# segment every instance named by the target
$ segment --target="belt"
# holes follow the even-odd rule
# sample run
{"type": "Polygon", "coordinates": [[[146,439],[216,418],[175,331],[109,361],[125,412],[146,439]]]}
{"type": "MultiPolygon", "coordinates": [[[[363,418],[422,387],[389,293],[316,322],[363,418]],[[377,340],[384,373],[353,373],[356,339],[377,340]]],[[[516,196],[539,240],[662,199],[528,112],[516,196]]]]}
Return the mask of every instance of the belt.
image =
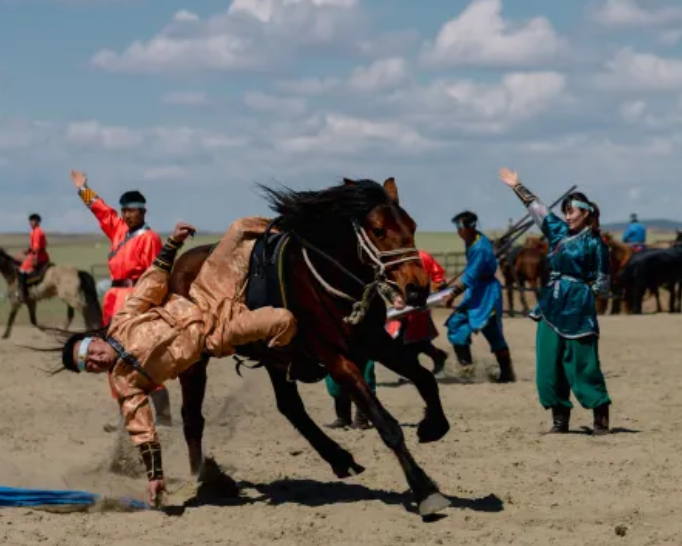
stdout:
{"type": "Polygon", "coordinates": [[[111,284],[111,288],[112,287],[128,288],[136,286],[137,280],[129,279],[121,279],[119,280],[113,280],[111,284]]]}

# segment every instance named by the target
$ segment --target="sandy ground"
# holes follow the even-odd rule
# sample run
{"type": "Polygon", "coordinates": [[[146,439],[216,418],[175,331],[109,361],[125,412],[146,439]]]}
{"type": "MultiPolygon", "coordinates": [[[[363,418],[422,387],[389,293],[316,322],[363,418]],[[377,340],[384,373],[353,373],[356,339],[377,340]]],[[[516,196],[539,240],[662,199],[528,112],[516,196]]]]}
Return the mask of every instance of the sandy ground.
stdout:
{"type": "MultiPolygon", "coordinates": [[[[288,545],[406,544],[643,545],[681,544],[682,526],[682,426],[679,417],[682,410],[681,316],[652,316],[603,318],[602,362],[614,402],[612,424],[617,433],[601,439],[590,436],[591,414],[581,409],[574,412],[571,435],[546,436],[550,415],[538,406],[534,388],[534,323],[524,319],[506,320],[506,331],[514,354],[519,383],[501,386],[485,381],[486,371],[495,365],[481,339],[476,339],[477,381],[467,384],[451,382],[441,384],[441,393],[453,430],[437,444],[418,445],[414,425],[422,414],[422,404],[413,386],[396,386],[395,376],[379,367],[379,397],[402,424],[412,453],[454,502],[443,518],[428,524],[404,505],[410,501],[400,467],[374,431],[329,431],[368,469],[361,476],[341,482],[279,414],[264,370],[246,371],[244,380],[236,375],[231,359],[212,362],[205,412],[207,450],[242,484],[244,501],[231,506],[207,505],[191,506],[171,516],[157,512],[56,514],[30,509],[0,510],[0,544],[92,546],[277,544],[288,545]]],[[[16,344],[42,344],[44,337],[28,327],[18,327],[11,340],[0,342],[0,363],[3,375],[0,416],[0,484],[21,487],[85,489],[102,494],[143,496],[145,478],[123,478],[108,471],[117,443],[117,435],[103,432],[102,425],[115,419],[115,407],[103,377],[86,377],[63,373],[49,378],[38,368],[53,365],[57,358],[29,352],[16,344]]],[[[163,433],[166,472],[171,477],[169,503],[180,506],[192,495],[179,412],[179,384],[170,383],[175,425],[163,433]]],[[[323,384],[300,386],[312,417],[322,424],[333,420],[332,404],[323,384]]]]}

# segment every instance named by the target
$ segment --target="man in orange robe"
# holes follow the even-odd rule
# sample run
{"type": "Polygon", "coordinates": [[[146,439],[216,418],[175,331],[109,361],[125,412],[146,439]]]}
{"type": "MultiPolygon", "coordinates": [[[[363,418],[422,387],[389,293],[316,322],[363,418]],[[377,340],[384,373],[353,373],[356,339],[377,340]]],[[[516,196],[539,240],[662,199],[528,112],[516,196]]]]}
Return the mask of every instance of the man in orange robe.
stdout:
{"type": "Polygon", "coordinates": [[[19,269],[18,280],[19,295],[20,301],[26,302],[28,299],[28,288],[27,279],[30,274],[36,271],[45,264],[49,262],[49,256],[46,250],[47,246],[47,241],[46,236],[40,225],[42,220],[40,215],[34,213],[29,216],[29,222],[32,230],[30,236],[30,241],[29,248],[24,252],[25,258],[19,269]]]}
{"type": "MultiPolygon", "coordinates": [[[[86,174],[72,170],[71,177],[81,199],[98,220],[101,229],[111,243],[108,262],[112,283],[103,300],[103,326],[107,326],[113,317],[123,306],[127,298],[144,272],[149,269],[163,245],[161,237],[146,224],[146,198],[137,190],[125,192],[120,198],[121,216],[88,186],[86,174]]],[[[172,421],[170,411],[170,401],[167,389],[161,384],[152,395],[158,423],[170,426],[172,421]]],[[[112,396],[116,397],[112,386],[112,396]]]]}
{"type": "MultiPolygon", "coordinates": [[[[407,349],[412,351],[418,355],[424,353],[435,363],[433,373],[437,374],[443,370],[447,357],[447,353],[433,345],[432,340],[438,336],[438,332],[433,322],[430,309],[407,315],[399,320],[388,322],[386,329],[395,339],[401,339],[407,349]]],[[[436,291],[444,288],[447,282],[444,269],[432,255],[425,251],[419,249],[419,254],[424,268],[431,281],[432,289],[436,291]]]]}

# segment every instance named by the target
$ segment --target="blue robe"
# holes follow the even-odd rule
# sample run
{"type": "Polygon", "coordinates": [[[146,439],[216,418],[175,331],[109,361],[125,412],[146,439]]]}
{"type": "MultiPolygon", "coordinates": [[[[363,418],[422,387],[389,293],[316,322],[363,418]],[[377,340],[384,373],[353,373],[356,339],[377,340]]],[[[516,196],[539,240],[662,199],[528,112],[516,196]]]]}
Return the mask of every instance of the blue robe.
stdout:
{"type": "Polygon", "coordinates": [[[646,228],[640,222],[634,222],[629,224],[624,233],[622,239],[624,243],[644,244],[646,241],[646,228]]]}
{"type": "Polygon", "coordinates": [[[451,317],[458,313],[465,313],[472,331],[477,332],[485,327],[493,314],[497,313],[498,318],[502,316],[502,285],[496,277],[498,263],[491,241],[484,235],[479,233],[476,239],[466,250],[467,264],[461,279],[462,284],[466,287],[463,298],[457,309],[451,317]]]}
{"type": "Polygon", "coordinates": [[[595,305],[595,296],[607,296],[610,289],[610,260],[608,248],[599,235],[594,234],[589,226],[577,234],[571,234],[567,224],[557,216],[549,211],[542,203],[535,201],[529,205],[529,212],[548,240],[550,251],[549,257],[550,279],[530,317],[536,321],[543,320],[564,338],[575,339],[592,335],[600,335],[595,305]]]}

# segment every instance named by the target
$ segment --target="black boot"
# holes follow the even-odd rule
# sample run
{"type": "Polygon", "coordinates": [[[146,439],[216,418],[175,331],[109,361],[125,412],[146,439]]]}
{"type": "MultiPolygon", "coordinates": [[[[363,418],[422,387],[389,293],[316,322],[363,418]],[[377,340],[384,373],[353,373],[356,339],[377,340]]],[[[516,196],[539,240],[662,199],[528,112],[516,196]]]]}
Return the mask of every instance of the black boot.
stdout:
{"type": "Polygon", "coordinates": [[[606,435],[610,433],[609,424],[609,404],[603,404],[593,410],[594,419],[593,428],[593,435],[606,435]]]}
{"type": "Polygon", "coordinates": [[[20,303],[26,303],[28,300],[28,295],[27,274],[23,272],[18,272],[18,296],[20,303]]]}
{"type": "Polygon", "coordinates": [[[356,405],[355,407],[355,414],[353,422],[351,426],[353,429],[366,430],[371,429],[372,426],[367,417],[356,405]]]}
{"type": "Polygon", "coordinates": [[[516,379],[509,350],[503,350],[495,353],[499,367],[500,372],[497,381],[499,383],[506,383],[515,382],[516,379]]]}
{"type": "Polygon", "coordinates": [[[471,349],[469,345],[453,345],[454,351],[457,357],[459,364],[463,366],[467,366],[472,365],[473,361],[472,356],[471,349]]]}
{"type": "Polygon", "coordinates": [[[346,395],[342,395],[334,398],[335,410],[337,418],[333,423],[326,426],[332,429],[351,427],[351,412],[352,410],[350,397],[346,395]]]}
{"type": "Polygon", "coordinates": [[[569,430],[569,426],[571,409],[562,405],[557,407],[553,407],[552,410],[553,425],[549,432],[553,434],[567,433],[569,430]]]}

